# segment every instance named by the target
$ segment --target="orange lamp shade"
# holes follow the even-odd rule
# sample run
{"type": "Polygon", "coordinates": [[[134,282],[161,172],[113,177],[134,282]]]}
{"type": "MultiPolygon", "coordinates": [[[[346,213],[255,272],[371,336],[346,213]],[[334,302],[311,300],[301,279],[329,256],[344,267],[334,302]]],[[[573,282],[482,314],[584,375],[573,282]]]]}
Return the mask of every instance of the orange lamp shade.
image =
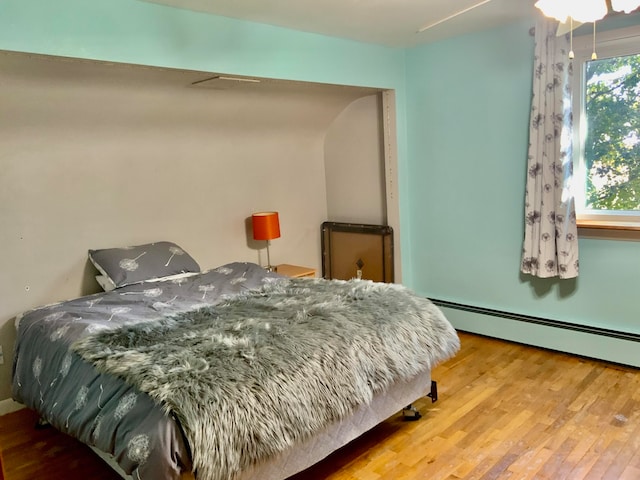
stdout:
{"type": "Polygon", "coordinates": [[[259,212],[252,214],[253,238],[256,240],[271,240],[280,237],[280,229],[278,212],[259,212]]]}

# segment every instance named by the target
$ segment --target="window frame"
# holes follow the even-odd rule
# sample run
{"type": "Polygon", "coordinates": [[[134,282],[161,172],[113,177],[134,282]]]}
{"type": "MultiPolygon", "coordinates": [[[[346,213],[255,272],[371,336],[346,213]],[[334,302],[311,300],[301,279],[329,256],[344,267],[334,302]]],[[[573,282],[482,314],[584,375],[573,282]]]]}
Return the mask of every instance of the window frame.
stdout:
{"type": "MultiPolygon", "coordinates": [[[[636,239],[640,239],[640,211],[624,211],[606,210],[602,211],[586,210],[584,206],[585,186],[578,187],[578,181],[583,183],[586,176],[583,153],[586,128],[581,128],[586,124],[585,99],[585,74],[586,63],[591,60],[593,49],[593,34],[584,34],[573,38],[574,53],[572,86],[573,98],[573,162],[574,170],[573,187],[575,202],[578,228],[602,230],[625,230],[638,232],[636,239]]],[[[599,59],[640,54],[640,25],[610,30],[596,33],[595,49],[599,59]]]]}

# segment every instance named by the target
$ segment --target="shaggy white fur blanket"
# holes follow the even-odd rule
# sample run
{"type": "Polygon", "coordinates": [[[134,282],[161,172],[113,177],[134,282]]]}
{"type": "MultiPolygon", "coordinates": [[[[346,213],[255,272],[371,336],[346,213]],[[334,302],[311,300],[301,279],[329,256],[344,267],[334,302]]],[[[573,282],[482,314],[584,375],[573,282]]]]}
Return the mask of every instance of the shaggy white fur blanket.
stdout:
{"type": "Polygon", "coordinates": [[[232,479],[241,470],[288,448],[331,423],[348,416],[355,406],[370,402],[374,394],[381,392],[398,380],[408,379],[455,354],[459,347],[458,335],[436,306],[400,285],[353,280],[291,279],[274,282],[218,305],[173,317],[94,334],[78,341],[72,348],[103,372],[120,376],[150,396],[180,420],[192,451],[194,469],[199,480],[232,479]]]}

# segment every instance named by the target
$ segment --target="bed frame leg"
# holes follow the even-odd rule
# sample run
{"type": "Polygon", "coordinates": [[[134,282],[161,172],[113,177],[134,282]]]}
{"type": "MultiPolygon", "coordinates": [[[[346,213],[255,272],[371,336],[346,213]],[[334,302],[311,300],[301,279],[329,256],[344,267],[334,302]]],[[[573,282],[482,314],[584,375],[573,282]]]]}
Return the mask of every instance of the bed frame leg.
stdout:
{"type": "Polygon", "coordinates": [[[38,417],[34,426],[34,430],[35,428],[36,430],[49,428],[51,425],[50,423],[41,417],[38,417]]]}
{"type": "Polygon", "coordinates": [[[411,404],[406,407],[402,410],[404,420],[407,421],[414,421],[419,420],[422,416],[418,410],[411,404]]]}
{"type": "MultiPolygon", "coordinates": [[[[402,410],[403,417],[405,421],[415,421],[421,418],[422,416],[418,410],[411,404],[406,407],[402,410]]],[[[437,382],[432,380],[431,383],[430,392],[425,396],[431,398],[432,404],[438,400],[437,382]]]]}
{"type": "Polygon", "coordinates": [[[432,403],[435,403],[438,399],[437,382],[433,380],[431,382],[431,387],[430,392],[431,393],[427,394],[427,397],[431,398],[432,403]]]}

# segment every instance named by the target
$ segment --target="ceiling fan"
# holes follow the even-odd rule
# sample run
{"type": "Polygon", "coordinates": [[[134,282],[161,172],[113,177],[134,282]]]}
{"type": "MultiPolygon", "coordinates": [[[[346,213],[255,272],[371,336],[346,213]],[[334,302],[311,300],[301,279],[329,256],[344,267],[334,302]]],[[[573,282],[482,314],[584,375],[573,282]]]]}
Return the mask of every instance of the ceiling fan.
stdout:
{"type": "MultiPolygon", "coordinates": [[[[593,22],[602,19],[609,11],[617,12],[632,13],[640,9],[640,0],[538,0],[535,4],[545,16],[553,18],[559,21],[557,35],[563,35],[577,28],[584,23],[593,22]]],[[[481,0],[471,5],[435,22],[430,23],[419,28],[416,33],[420,33],[468,12],[489,2],[492,0],[481,0]]]]}
{"type": "Polygon", "coordinates": [[[555,36],[560,36],[569,33],[571,47],[568,55],[569,59],[574,59],[573,42],[573,31],[584,23],[593,23],[593,52],[591,58],[593,60],[597,60],[596,45],[596,22],[602,19],[612,12],[629,14],[640,9],[640,0],[538,0],[535,5],[545,16],[559,21],[555,36]]]}
{"type": "Polygon", "coordinates": [[[603,18],[610,12],[631,13],[637,10],[640,6],[640,0],[539,0],[534,4],[545,16],[559,20],[557,35],[559,36],[570,32],[584,23],[594,23],[603,18]]]}

